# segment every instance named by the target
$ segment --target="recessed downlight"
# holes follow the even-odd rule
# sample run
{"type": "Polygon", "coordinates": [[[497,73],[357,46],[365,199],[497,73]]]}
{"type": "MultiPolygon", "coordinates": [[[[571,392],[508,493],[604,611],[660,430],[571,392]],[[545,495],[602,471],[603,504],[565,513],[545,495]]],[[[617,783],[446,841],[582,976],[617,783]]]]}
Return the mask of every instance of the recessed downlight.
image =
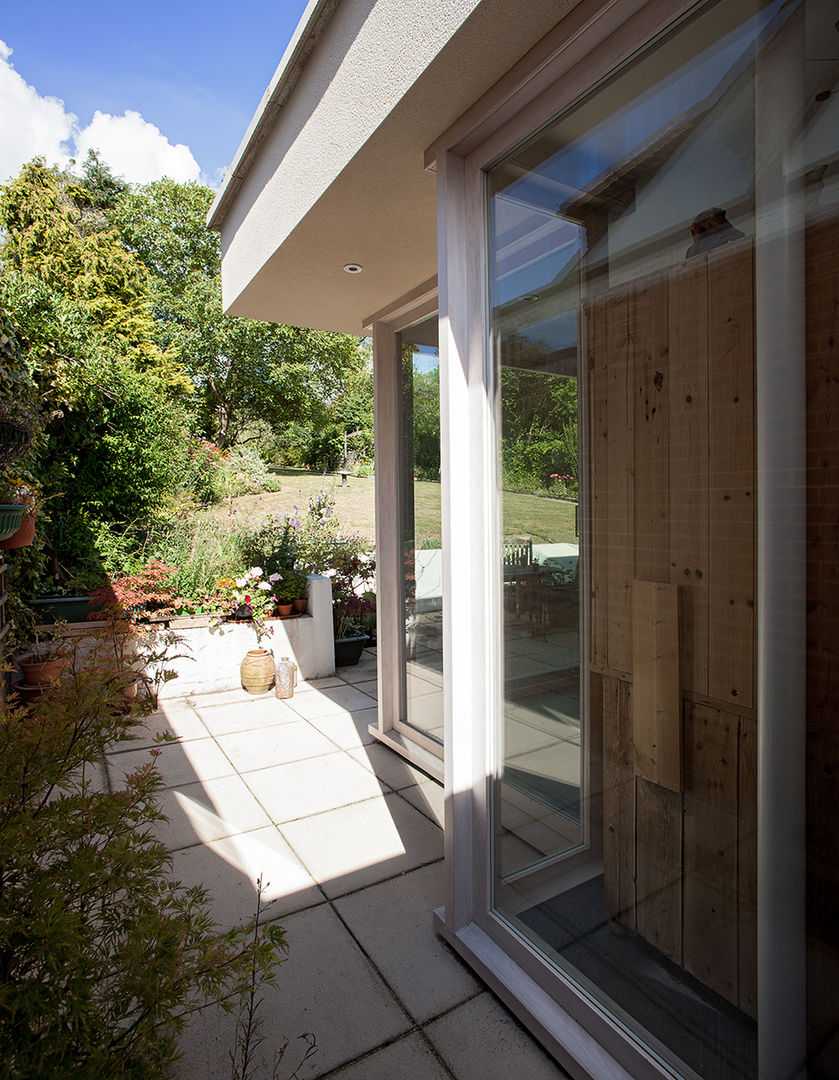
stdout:
{"type": "Polygon", "coordinates": [[[354,274],[359,274],[363,271],[363,267],[357,263],[347,263],[343,268],[346,273],[356,275],[354,274]]]}

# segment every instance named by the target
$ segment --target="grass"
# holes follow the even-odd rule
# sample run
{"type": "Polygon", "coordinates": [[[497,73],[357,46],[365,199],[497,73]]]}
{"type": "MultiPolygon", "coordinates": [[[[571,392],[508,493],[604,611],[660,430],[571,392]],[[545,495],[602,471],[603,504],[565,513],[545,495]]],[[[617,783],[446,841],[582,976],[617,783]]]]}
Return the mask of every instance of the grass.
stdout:
{"type": "MultiPolygon", "coordinates": [[[[374,478],[349,476],[346,487],[342,487],[340,476],[285,469],[273,471],[281,480],[282,488],[279,492],[240,496],[213,508],[207,512],[212,518],[223,519],[232,511],[238,518],[258,522],[269,514],[290,514],[296,506],[301,513],[305,512],[310,496],[323,489],[334,497],[336,514],[345,531],[358,533],[374,542],[375,534],[374,478]]],[[[574,504],[541,496],[504,492],[504,536],[530,536],[536,543],[576,542],[574,531],[574,504]]],[[[414,481],[414,505],[417,537],[429,546],[440,541],[440,484],[432,482],[414,481]]]]}

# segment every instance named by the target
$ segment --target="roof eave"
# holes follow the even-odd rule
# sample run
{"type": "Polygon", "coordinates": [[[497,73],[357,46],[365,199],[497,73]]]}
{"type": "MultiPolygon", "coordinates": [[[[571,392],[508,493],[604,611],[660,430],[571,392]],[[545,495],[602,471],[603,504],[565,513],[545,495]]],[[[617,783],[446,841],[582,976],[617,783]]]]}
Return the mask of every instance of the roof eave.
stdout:
{"type": "Polygon", "coordinates": [[[304,12],[269,85],[266,90],[232,162],[226,172],[220,188],[207,214],[207,224],[210,229],[220,230],[229,209],[278,113],[289,99],[324,30],[341,0],[309,0],[304,12]]]}

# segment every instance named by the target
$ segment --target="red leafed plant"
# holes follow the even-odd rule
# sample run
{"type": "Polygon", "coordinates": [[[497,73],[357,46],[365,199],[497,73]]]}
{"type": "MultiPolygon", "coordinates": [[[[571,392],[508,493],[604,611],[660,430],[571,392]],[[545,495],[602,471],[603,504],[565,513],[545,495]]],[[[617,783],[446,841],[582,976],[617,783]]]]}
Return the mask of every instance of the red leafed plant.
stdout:
{"type": "Polygon", "coordinates": [[[116,579],[91,594],[93,612],[87,618],[94,619],[116,614],[126,617],[139,610],[165,612],[173,608],[175,600],[171,578],[177,569],[158,559],[149,561],[137,574],[126,575],[116,579]]]}

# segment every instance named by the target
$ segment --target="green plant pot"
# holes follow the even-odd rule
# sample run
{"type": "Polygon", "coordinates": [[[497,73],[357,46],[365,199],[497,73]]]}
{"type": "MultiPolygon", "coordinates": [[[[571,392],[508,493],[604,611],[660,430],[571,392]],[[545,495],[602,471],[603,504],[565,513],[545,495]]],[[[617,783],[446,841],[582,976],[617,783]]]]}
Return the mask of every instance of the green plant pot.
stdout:
{"type": "Polygon", "coordinates": [[[86,596],[44,596],[28,601],[28,606],[34,611],[39,622],[45,624],[52,623],[58,620],[65,620],[69,623],[85,622],[90,611],[90,598],[86,596]]]}
{"type": "Polygon", "coordinates": [[[26,508],[26,504],[0,504],[0,541],[8,539],[16,533],[20,527],[23,519],[26,508]]]}

